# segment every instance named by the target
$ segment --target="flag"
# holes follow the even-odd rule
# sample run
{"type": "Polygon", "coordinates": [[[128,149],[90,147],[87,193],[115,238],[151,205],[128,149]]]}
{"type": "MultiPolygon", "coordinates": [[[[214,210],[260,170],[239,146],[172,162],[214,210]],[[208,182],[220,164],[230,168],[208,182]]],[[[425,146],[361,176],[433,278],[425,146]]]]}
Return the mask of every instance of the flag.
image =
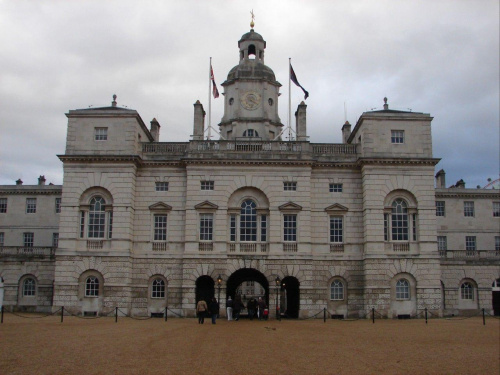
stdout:
{"type": "Polygon", "coordinates": [[[212,66],[210,66],[210,71],[211,73],[210,78],[212,82],[212,93],[214,98],[218,98],[219,97],[219,93],[215,82],[213,70],[212,66]]]}
{"type": "Polygon", "coordinates": [[[292,82],[296,85],[301,88],[305,95],[304,94],[304,99],[307,99],[309,95],[308,91],[305,90],[299,83],[296,76],[292,66],[290,63],[290,78],[292,82]]]}

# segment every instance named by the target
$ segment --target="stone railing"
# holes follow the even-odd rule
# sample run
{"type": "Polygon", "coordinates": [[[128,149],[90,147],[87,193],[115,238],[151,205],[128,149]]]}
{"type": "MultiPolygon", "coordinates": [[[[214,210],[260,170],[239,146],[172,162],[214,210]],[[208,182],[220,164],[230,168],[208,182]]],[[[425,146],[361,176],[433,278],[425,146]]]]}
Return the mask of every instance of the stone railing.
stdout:
{"type": "Polygon", "coordinates": [[[395,252],[409,252],[410,250],[410,243],[406,242],[401,242],[403,243],[393,243],[392,245],[394,253],[395,252]]]}
{"type": "Polygon", "coordinates": [[[238,253],[247,254],[268,253],[268,243],[252,242],[243,242],[239,243],[235,242],[230,242],[232,243],[228,243],[228,253],[238,253]]]}
{"type": "Polygon", "coordinates": [[[199,251],[204,252],[213,251],[213,249],[214,247],[212,242],[200,242],[198,247],[199,249],[199,251]]]}
{"type": "Polygon", "coordinates": [[[104,241],[102,240],[87,240],[87,249],[98,250],[98,249],[102,249],[104,245],[104,241]]]}
{"type": "Polygon", "coordinates": [[[21,259],[34,257],[39,258],[46,258],[44,257],[54,258],[55,254],[55,247],[27,247],[5,246],[0,246],[0,257],[10,257],[21,258],[21,259]]]}
{"type": "Polygon", "coordinates": [[[297,252],[298,246],[296,242],[284,242],[283,245],[283,251],[286,252],[297,252]]]}
{"type": "Polygon", "coordinates": [[[168,242],[152,242],[152,250],[155,251],[167,251],[168,249],[168,242]]]}
{"type": "Polygon", "coordinates": [[[354,154],[358,153],[357,152],[357,144],[312,144],[312,150],[313,154],[326,155],[354,154]]]}
{"type": "Polygon", "coordinates": [[[494,250],[439,250],[440,258],[445,259],[471,260],[500,260],[500,251],[494,250]]]}
{"type": "Polygon", "coordinates": [[[156,142],[154,143],[142,143],[142,149],[143,153],[150,154],[182,154],[186,152],[190,143],[164,143],[156,142]]]}
{"type": "Polygon", "coordinates": [[[330,253],[343,253],[344,251],[344,244],[332,244],[334,243],[330,244],[330,253]]]}

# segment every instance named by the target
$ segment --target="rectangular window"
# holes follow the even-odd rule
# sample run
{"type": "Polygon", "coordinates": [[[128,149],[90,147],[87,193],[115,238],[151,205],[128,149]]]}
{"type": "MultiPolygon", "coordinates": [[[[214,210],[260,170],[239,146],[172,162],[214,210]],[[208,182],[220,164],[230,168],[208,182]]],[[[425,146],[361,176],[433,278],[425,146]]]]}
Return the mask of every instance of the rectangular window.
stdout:
{"type": "Polygon", "coordinates": [[[27,198],[26,201],[26,213],[36,213],[36,198],[27,198]]]}
{"type": "Polygon", "coordinates": [[[389,214],[384,214],[384,241],[389,241],[389,214]]]}
{"type": "Polygon", "coordinates": [[[205,213],[207,214],[200,214],[200,241],[212,241],[213,239],[213,214],[209,213],[205,213]]]}
{"type": "Polygon", "coordinates": [[[475,251],[476,249],[476,236],[466,236],[466,250],[469,251],[475,251]]]}
{"type": "Polygon", "coordinates": [[[168,191],[169,189],[169,183],[167,182],[155,182],[155,191],[168,191]]]}
{"type": "Polygon", "coordinates": [[[284,241],[287,242],[296,242],[297,240],[297,215],[284,215],[284,241]]]}
{"type": "Polygon", "coordinates": [[[493,217],[500,217],[500,202],[493,202],[493,217]]]}
{"type": "Polygon", "coordinates": [[[500,236],[495,236],[495,251],[500,251],[500,236]]]}
{"type": "Polygon", "coordinates": [[[436,216],[445,216],[445,201],[436,201],[436,216]]]}
{"type": "Polygon", "coordinates": [[[95,141],[105,141],[107,140],[108,132],[108,128],[102,127],[96,127],[95,130],[95,141]]]}
{"type": "Polygon", "coordinates": [[[261,215],[261,242],[266,242],[267,240],[267,216],[265,215],[261,215]]]}
{"type": "Polygon", "coordinates": [[[287,181],[283,183],[284,185],[284,191],[296,191],[297,189],[297,182],[289,182],[287,181]]]}
{"type": "Polygon", "coordinates": [[[7,211],[7,198],[0,198],[0,213],[6,213],[7,211]]]}
{"type": "Polygon", "coordinates": [[[201,181],[201,190],[214,190],[214,181],[210,181],[206,180],[208,181],[201,181]]]}
{"type": "Polygon", "coordinates": [[[5,237],[4,232],[0,232],[0,247],[3,247],[4,245],[4,241],[5,237]]]}
{"type": "Polygon", "coordinates": [[[343,217],[339,216],[330,216],[330,242],[333,243],[342,243],[343,241],[343,217]]]}
{"type": "Polygon", "coordinates": [[[392,130],[391,133],[391,143],[396,144],[403,144],[404,142],[404,131],[402,130],[392,130]]]}
{"type": "Polygon", "coordinates": [[[80,238],[84,238],[85,226],[85,211],[80,211],[80,238]]]}
{"type": "Polygon", "coordinates": [[[30,232],[25,232],[27,233],[23,233],[23,246],[26,247],[33,247],[34,243],[34,233],[30,232]]]}
{"type": "Polygon", "coordinates": [[[445,236],[438,236],[437,239],[438,251],[447,251],[447,237],[445,236]]]}
{"type": "Polygon", "coordinates": [[[236,240],[236,215],[231,215],[230,218],[230,240],[231,242],[235,242],[236,240]]]}
{"type": "Polygon", "coordinates": [[[408,215],[404,213],[394,213],[390,216],[392,217],[391,223],[392,235],[392,241],[408,241],[409,237],[408,232],[409,232],[408,223],[408,215]]]}
{"type": "Polygon", "coordinates": [[[474,202],[471,202],[467,201],[465,202],[464,203],[464,216],[467,217],[474,217],[474,202]]]}
{"type": "Polygon", "coordinates": [[[167,215],[154,215],[154,241],[166,241],[167,239],[167,215]]]}
{"type": "Polygon", "coordinates": [[[52,246],[56,248],[58,247],[59,235],[59,233],[53,233],[52,240],[52,246]]]}
{"type": "Polygon", "coordinates": [[[343,185],[340,183],[332,183],[330,184],[329,185],[329,192],[342,192],[343,190],[343,185]]]}
{"type": "Polygon", "coordinates": [[[55,201],[55,213],[60,213],[61,211],[61,198],[56,198],[55,201]]]}
{"type": "Polygon", "coordinates": [[[113,211],[109,211],[108,216],[108,238],[111,239],[112,239],[113,220],[113,211]]]}
{"type": "Polygon", "coordinates": [[[416,214],[412,214],[412,237],[413,241],[417,241],[417,216],[416,214]]]}

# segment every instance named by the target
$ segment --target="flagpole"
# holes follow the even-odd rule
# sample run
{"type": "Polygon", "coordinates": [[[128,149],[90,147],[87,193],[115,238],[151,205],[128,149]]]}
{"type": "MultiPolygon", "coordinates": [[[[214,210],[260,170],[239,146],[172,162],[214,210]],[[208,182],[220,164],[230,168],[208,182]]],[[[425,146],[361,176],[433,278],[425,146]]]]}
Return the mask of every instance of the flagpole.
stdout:
{"type": "Polygon", "coordinates": [[[291,141],[291,58],[289,58],[289,98],[288,115],[289,141],[291,141]]]}
{"type": "Polygon", "coordinates": [[[210,140],[211,136],[211,76],[212,64],[211,66],[212,57],[210,57],[209,68],[209,80],[208,91],[209,107],[208,126],[208,130],[207,139],[210,140]]]}

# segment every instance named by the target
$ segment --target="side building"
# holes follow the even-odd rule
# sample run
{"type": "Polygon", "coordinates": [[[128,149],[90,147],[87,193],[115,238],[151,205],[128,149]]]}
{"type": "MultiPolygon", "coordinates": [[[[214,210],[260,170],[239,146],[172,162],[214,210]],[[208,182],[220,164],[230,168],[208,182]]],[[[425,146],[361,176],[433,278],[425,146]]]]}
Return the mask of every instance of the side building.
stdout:
{"type": "MultiPolygon", "coordinates": [[[[91,315],[107,314],[117,306],[123,311],[134,315],[147,316],[165,312],[193,317],[198,299],[219,298],[223,307],[227,296],[263,296],[271,311],[293,318],[311,316],[326,307],[331,316],[365,317],[372,308],[389,317],[418,316],[426,308],[436,315],[470,313],[480,308],[499,315],[500,252],[497,246],[499,192],[476,189],[445,188],[444,173],[438,173],[436,189],[434,171],[439,160],[432,155],[431,115],[390,109],[385,97],[382,110],[363,113],[353,128],[347,121],[342,128],[342,144],[310,143],[307,136],[307,106],[302,102],[296,110],[295,139],[284,141],[282,135],[287,132],[277,113],[281,85],[270,68],[264,64],[266,41],[252,29],[238,40],[238,62],[224,81],[224,114],[219,126],[220,140],[206,139],[205,112],[199,101],[194,104],[193,136],[189,142],[159,142],[160,124],[154,118],[147,127],[137,111],[119,107],[115,96],[110,107],[69,110],[66,152],[59,156],[64,166],[61,213],[51,215],[59,220],[59,243],[54,257],[32,261],[35,268],[46,263],[53,269],[48,279],[53,287],[52,307],[62,306],[75,313],[91,315]],[[474,201],[474,217],[459,217],[463,201],[474,201]],[[468,247],[459,237],[475,237],[475,248],[468,247]],[[442,200],[448,216],[439,215],[442,200]]],[[[22,254],[5,255],[10,246],[0,247],[0,274],[6,282],[6,306],[17,309],[23,276],[30,273],[17,265],[27,263],[22,254]]],[[[15,211],[0,212],[0,232],[4,231],[15,211]]],[[[0,199],[12,199],[4,185],[0,189],[0,199]]]]}

